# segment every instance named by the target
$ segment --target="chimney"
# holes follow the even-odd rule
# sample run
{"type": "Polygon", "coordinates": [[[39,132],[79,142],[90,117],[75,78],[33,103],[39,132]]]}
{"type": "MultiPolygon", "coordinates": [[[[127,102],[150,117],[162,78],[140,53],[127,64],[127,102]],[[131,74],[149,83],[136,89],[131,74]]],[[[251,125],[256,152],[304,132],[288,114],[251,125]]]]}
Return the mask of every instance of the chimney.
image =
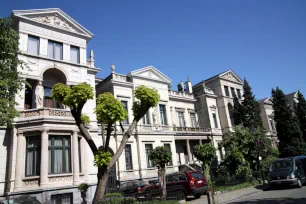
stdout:
{"type": "Polygon", "coordinates": [[[188,76],[188,80],[189,81],[185,82],[186,92],[188,93],[192,93],[193,92],[192,87],[192,86],[189,75],[188,76]]]}

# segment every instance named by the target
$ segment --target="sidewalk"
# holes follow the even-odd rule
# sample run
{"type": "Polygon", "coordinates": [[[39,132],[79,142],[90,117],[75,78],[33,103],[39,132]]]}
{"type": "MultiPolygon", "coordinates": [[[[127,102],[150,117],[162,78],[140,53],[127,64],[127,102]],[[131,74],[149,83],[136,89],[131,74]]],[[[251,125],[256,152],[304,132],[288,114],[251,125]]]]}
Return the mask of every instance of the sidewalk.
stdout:
{"type": "MultiPolygon", "coordinates": [[[[237,199],[253,194],[260,192],[262,192],[263,191],[254,187],[247,187],[249,188],[245,188],[233,191],[216,194],[215,197],[216,204],[228,204],[232,202],[237,199]]],[[[191,196],[187,201],[187,203],[194,204],[208,204],[207,197],[208,196],[204,195],[200,197],[202,198],[197,199],[193,199],[191,196]]]]}

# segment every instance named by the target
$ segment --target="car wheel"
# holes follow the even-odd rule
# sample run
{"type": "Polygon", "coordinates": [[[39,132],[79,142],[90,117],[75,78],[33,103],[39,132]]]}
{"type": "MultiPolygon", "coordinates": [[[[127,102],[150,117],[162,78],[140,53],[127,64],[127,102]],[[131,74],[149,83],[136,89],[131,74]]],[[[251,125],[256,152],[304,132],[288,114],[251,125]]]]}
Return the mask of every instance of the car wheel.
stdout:
{"type": "Polygon", "coordinates": [[[194,197],[197,199],[201,197],[201,194],[196,194],[194,197]]]}
{"type": "Polygon", "coordinates": [[[298,188],[302,188],[303,185],[301,179],[299,178],[297,178],[297,186],[298,188]]]}
{"type": "Polygon", "coordinates": [[[152,193],[149,192],[145,192],[144,194],[145,200],[152,200],[152,193]]]}
{"type": "Polygon", "coordinates": [[[180,200],[186,200],[187,197],[184,191],[182,190],[178,192],[178,194],[177,198],[180,200]]]}

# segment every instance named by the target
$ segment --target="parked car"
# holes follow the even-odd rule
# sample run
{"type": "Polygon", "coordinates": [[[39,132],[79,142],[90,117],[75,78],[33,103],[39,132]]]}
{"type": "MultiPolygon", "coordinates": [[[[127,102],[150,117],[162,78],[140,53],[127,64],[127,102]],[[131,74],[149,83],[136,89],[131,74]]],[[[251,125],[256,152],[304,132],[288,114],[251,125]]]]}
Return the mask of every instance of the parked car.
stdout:
{"type": "Polygon", "coordinates": [[[26,195],[24,195],[19,197],[6,200],[0,201],[0,204],[40,204],[40,203],[36,198],[26,195]]]}
{"type": "Polygon", "coordinates": [[[140,190],[147,185],[149,184],[146,184],[142,181],[136,180],[132,180],[134,181],[129,181],[122,183],[118,189],[116,191],[121,193],[122,195],[126,197],[126,196],[131,197],[137,197],[138,193],[142,191],[140,190]]]}
{"type": "Polygon", "coordinates": [[[306,156],[297,156],[295,157],[291,157],[279,159],[273,162],[270,168],[268,175],[268,183],[271,188],[275,187],[277,185],[285,184],[290,185],[294,185],[300,188],[303,187],[301,186],[305,183],[306,177],[305,179],[306,165],[306,156]]]}
{"type": "MultiPolygon", "coordinates": [[[[208,189],[208,184],[206,179],[201,172],[195,171],[187,171],[183,173],[175,173],[166,175],[166,180],[167,194],[173,194],[173,190],[174,188],[175,190],[174,191],[178,191],[179,195],[180,198],[185,199],[188,195],[192,195],[196,197],[194,198],[199,198],[202,194],[207,193],[208,189]]],[[[159,183],[155,183],[157,184],[153,184],[143,187],[141,190],[144,195],[147,199],[150,198],[158,196],[161,194],[161,187],[159,183]]]]}

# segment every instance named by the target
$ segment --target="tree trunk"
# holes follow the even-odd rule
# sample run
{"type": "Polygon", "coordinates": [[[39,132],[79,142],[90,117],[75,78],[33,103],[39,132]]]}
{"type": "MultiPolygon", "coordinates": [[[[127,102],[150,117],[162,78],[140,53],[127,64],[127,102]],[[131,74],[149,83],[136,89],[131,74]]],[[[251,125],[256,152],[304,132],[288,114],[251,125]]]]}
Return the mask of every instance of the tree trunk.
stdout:
{"type": "Polygon", "coordinates": [[[95,195],[93,200],[93,204],[103,203],[102,202],[102,201],[104,197],[107,183],[109,175],[109,170],[108,172],[106,167],[104,168],[99,168],[98,171],[98,181],[96,190],[95,195]]]}
{"type": "Polygon", "coordinates": [[[166,171],[165,167],[162,167],[159,169],[160,183],[162,190],[162,195],[161,199],[164,200],[166,200],[167,195],[166,184],[166,171]]]}

